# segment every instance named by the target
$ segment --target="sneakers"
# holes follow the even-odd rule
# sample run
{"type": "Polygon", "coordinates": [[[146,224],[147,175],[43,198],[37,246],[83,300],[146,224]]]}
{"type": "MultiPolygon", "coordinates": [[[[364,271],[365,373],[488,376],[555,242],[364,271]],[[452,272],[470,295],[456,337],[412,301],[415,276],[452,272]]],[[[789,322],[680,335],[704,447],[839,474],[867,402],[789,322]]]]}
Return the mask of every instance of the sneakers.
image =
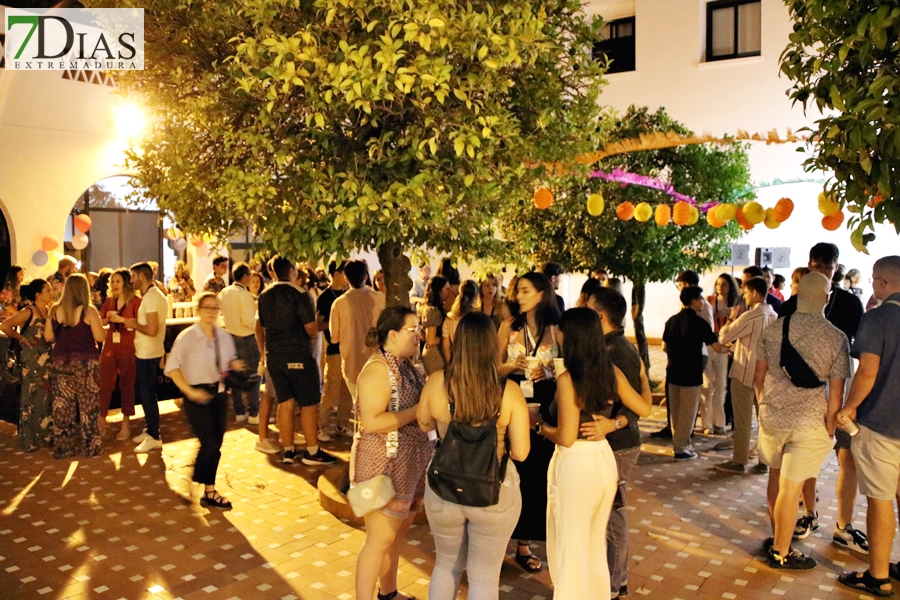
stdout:
{"type": "Polygon", "coordinates": [[[277,446],[267,439],[262,441],[258,440],[255,445],[255,450],[263,453],[270,454],[277,454],[281,451],[281,447],[277,446]]]}
{"type": "Polygon", "coordinates": [[[761,462],[759,462],[753,469],[756,473],[761,474],[767,474],[769,471],[769,466],[761,462]]]}
{"type": "Polygon", "coordinates": [[[144,434],[145,436],[138,446],[134,450],[135,453],[142,453],[146,454],[154,450],[159,450],[162,448],[162,444],[161,440],[157,440],[148,435],[144,434]]]}
{"type": "Polygon", "coordinates": [[[329,442],[333,439],[325,429],[319,429],[317,433],[317,440],[320,442],[329,442]]]}
{"type": "Polygon", "coordinates": [[[732,438],[723,441],[716,444],[714,447],[715,450],[730,450],[734,448],[734,442],[732,438]]]}
{"type": "Polygon", "coordinates": [[[247,423],[251,425],[258,425],[259,423],[259,417],[257,416],[252,416],[252,415],[247,418],[247,423]]]}
{"type": "Polygon", "coordinates": [[[714,468],[719,471],[731,474],[745,474],[745,466],[735,463],[731,461],[726,461],[721,463],[714,465],[714,468]]]}
{"type": "Polygon", "coordinates": [[[697,453],[690,450],[686,450],[683,452],[674,454],[675,461],[682,460],[690,460],[697,459],[699,455],[697,453]]]}
{"type": "Polygon", "coordinates": [[[651,433],[650,436],[651,438],[662,439],[672,439],[672,430],[668,427],[664,427],[662,430],[651,433]]]}
{"type": "Polygon", "coordinates": [[[774,537],[769,537],[764,541],[763,548],[767,555],[770,552],[774,545],[774,537]]]}
{"type": "Polygon", "coordinates": [[[712,429],[712,434],[715,435],[724,435],[726,432],[724,427],[720,427],[714,426],[712,429]]]}
{"type": "Polygon", "coordinates": [[[817,531],[819,527],[818,518],[818,514],[817,512],[811,515],[806,514],[797,521],[793,535],[793,540],[799,540],[806,539],[812,532],[817,531]]]}
{"type": "Polygon", "coordinates": [[[330,465],[336,463],[337,458],[325,453],[320,448],[315,455],[311,455],[308,451],[304,452],[300,462],[306,465],[313,466],[330,465]]]}
{"type": "Polygon", "coordinates": [[[833,535],[833,543],[840,546],[853,550],[862,554],[868,554],[869,550],[867,536],[862,532],[853,528],[852,524],[848,524],[842,529],[836,526],[833,535]]]}
{"type": "Polygon", "coordinates": [[[817,562],[812,558],[801,553],[799,550],[791,549],[786,556],[782,556],[772,547],[768,552],[768,567],[781,570],[812,570],[817,566],[817,562]]]}
{"type": "Polygon", "coordinates": [[[291,465],[295,463],[298,453],[294,450],[284,450],[282,457],[282,463],[291,465]]]}
{"type": "Polygon", "coordinates": [[[147,433],[145,428],[141,433],[136,436],[132,438],[132,442],[136,444],[139,444],[143,442],[147,436],[148,438],[147,433]]]}
{"type": "Polygon", "coordinates": [[[348,426],[338,425],[336,428],[337,435],[350,438],[354,438],[354,432],[352,426],[348,426]]]}
{"type": "Polygon", "coordinates": [[[240,414],[235,416],[235,421],[238,423],[242,423],[247,422],[248,418],[246,414],[240,414]]]}

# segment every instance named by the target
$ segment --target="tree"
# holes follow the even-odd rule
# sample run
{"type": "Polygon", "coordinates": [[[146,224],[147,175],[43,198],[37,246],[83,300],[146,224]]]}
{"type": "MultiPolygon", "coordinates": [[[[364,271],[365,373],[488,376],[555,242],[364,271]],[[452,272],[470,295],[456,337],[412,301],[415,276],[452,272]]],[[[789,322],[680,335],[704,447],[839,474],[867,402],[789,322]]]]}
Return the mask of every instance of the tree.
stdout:
{"type": "Polygon", "coordinates": [[[213,3],[188,0],[149,0],[145,6],[146,70],[121,73],[117,81],[127,94],[140,96],[152,115],[153,129],[128,161],[144,191],[187,232],[207,232],[226,240],[229,232],[249,225],[274,250],[290,256],[319,257],[375,247],[385,269],[389,304],[407,302],[409,254],[430,250],[473,259],[500,255],[504,246],[493,236],[493,217],[509,199],[528,195],[541,171],[525,168],[529,160],[558,161],[596,147],[596,131],[585,136],[582,125],[596,120],[603,65],[590,58],[601,22],[587,19],[578,0],[396,2],[392,0],[225,0],[213,3]]]}
{"type": "MultiPolygon", "coordinates": [[[[735,220],[716,230],[702,218],[694,225],[680,227],[672,223],[660,228],[653,222],[622,221],[616,215],[616,207],[623,202],[659,204],[672,204],[672,200],[662,191],[576,176],[564,179],[558,187],[554,203],[547,210],[539,210],[524,200],[509,208],[505,235],[523,255],[536,262],[555,261],[571,271],[602,269],[632,281],[632,312],[639,349],[649,369],[649,355],[643,323],[646,283],[671,280],[682,270],[692,269],[701,272],[720,264],[729,256],[729,244],[740,235],[735,220]],[[589,216],[586,207],[587,196],[599,192],[605,199],[605,211],[598,217],[589,216]]],[[[699,202],[743,200],[751,196],[749,165],[745,150],[738,144],[726,147],[704,144],[622,154],[605,158],[599,166],[607,172],[617,168],[636,174],[667,178],[676,191],[696,198],[699,202]]],[[[632,106],[608,132],[612,142],[658,131],[690,135],[690,131],[672,119],[661,108],[655,113],[632,106]]]]}
{"type": "Polygon", "coordinates": [[[857,249],[866,253],[865,245],[874,238],[874,224],[890,221],[900,234],[900,74],[900,42],[900,8],[895,0],[868,0],[857,2],[835,2],[831,0],[789,0],[788,5],[795,25],[789,43],[781,57],[781,69],[794,83],[789,96],[807,108],[814,106],[826,115],[815,122],[810,139],[812,154],[805,162],[806,169],[833,172],[825,190],[853,214],[847,225],[855,229],[850,238],[857,249]]]}

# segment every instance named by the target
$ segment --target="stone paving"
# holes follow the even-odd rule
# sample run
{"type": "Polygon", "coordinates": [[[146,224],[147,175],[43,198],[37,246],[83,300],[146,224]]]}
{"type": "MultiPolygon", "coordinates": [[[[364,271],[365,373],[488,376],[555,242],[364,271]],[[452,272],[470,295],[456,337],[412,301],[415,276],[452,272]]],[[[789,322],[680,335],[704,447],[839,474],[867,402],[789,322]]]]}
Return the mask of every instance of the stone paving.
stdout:
{"type": "MultiPolygon", "coordinates": [[[[55,461],[49,451],[21,453],[12,427],[0,427],[0,598],[212,598],[352,599],[355,563],[365,532],[320,510],[315,484],[320,468],[282,465],[278,459],[253,451],[254,433],[232,422],[226,435],[218,488],[234,502],[233,511],[210,511],[198,505],[199,491],[190,484],[191,460],[198,445],[172,401],[161,403],[164,450],[147,456],[133,454],[133,444],[113,440],[118,424],[109,424],[103,457],[55,461]]],[[[729,454],[706,451],[721,439],[696,436],[702,459],[674,464],[670,446],[651,444],[648,437],[629,492],[632,554],[629,585],[633,598],[704,600],[713,598],[827,600],[868,597],[842,588],[835,580],[841,569],[865,569],[862,558],[830,545],[836,507],[834,488],[836,461],[830,457],[820,482],[821,528],[799,546],[821,563],[812,573],[775,572],[761,562],[763,538],[770,535],[764,497],[766,479],[763,475],[727,476],[710,468],[729,454]]],[[[427,526],[415,526],[401,560],[400,587],[405,593],[425,599],[433,557],[433,544],[427,526]]],[[[552,590],[546,570],[536,576],[527,575],[513,563],[511,546],[501,575],[500,599],[552,598],[552,590]]],[[[657,429],[666,416],[658,409],[642,424],[646,431],[657,429]]],[[[329,445],[343,461],[349,457],[349,439],[329,445]]],[[[864,527],[864,498],[859,498],[857,526],[864,527]]],[[[536,553],[545,556],[543,545],[535,546],[536,553]]]]}

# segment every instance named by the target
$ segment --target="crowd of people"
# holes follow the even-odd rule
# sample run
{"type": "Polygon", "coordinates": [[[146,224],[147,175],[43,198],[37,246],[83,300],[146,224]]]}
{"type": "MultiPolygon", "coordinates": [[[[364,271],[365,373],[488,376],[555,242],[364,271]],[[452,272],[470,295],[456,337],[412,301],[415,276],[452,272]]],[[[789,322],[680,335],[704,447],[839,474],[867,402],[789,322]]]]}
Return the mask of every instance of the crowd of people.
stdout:
{"type": "MultiPolygon", "coordinates": [[[[454,599],[465,571],[470,599],[497,598],[500,571],[510,539],[515,541],[515,562],[529,574],[544,569],[544,561],[532,552],[532,541],[544,541],[555,599],[614,598],[628,596],[628,535],[626,485],[642,448],[638,420],[652,412],[651,381],[637,347],[624,336],[628,309],[619,280],[598,269],[584,285],[574,308],[567,309],[558,289],[563,271],[556,263],[515,277],[505,289],[502,276],[463,280],[450,258],[442,261],[434,277],[428,264],[419,266],[408,305],[386,307],[384,275],[361,260],[332,261],[326,269],[312,269],[275,255],[262,266],[215,257],[212,271],[198,290],[182,262],[164,285],[153,262],[85,275],[67,258],[51,278],[27,280],[23,268],[12,267],[0,297],[0,331],[20,346],[21,408],[19,435],[24,450],[51,447],[56,458],[99,455],[112,399],[117,389],[123,416],[116,440],[129,440],[136,403],[142,404],[146,429],[132,439],[138,454],[162,449],[156,385],[160,367],[181,392],[184,415],[200,443],[192,480],[203,487],[200,502],[209,508],[230,508],[231,502],[216,490],[216,476],[230,406],[237,422],[257,427],[256,449],[285,464],[330,465],[338,460],[319,446],[341,436],[352,438],[349,499],[355,511],[366,520],[366,539],[356,566],[357,598],[402,599],[396,583],[400,551],[416,513],[425,510],[437,549],[428,597],[454,599]],[[166,327],[173,317],[170,302],[194,302],[197,315],[167,348],[166,327]],[[277,423],[278,440],[270,436],[270,417],[277,423]]],[[[726,273],[717,277],[713,294],[704,295],[698,274],[687,270],[676,277],[681,305],[666,324],[662,342],[668,358],[665,386],[669,424],[653,438],[671,438],[676,462],[698,458],[692,441],[699,416],[701,433],[728,437],[715,447],[733,452],[731,459],[714,467],[727,474],[745,474],[751,458],[759,458],[755,470],[768,473],[767,497],[773,533],[764,543],[770,568],[806,570],[817,564],[791,544],[818,529],[816,477],[833,447],[840,466],[835,544],[869,556],[869,570],[841,574],[840,583],[877,596],[888,596],[900,565],[890,563],[895,497],[900,501],[900,426],[894,416],[900,376],[900,256],[886,256],[875,263],[871,281],[874,294],[863,308],[858,272],[839,273],[837,246],[822,243],[811,248],[808,266],[793,272],[787,297],[786,279],[767,268],[747,267],[739,282],[726,273]],[[857,488],[868,498],[867,535],[852,525],[857,488]],[[753,441],[753,411],[758,421],[757,441],[753,441]]]]}

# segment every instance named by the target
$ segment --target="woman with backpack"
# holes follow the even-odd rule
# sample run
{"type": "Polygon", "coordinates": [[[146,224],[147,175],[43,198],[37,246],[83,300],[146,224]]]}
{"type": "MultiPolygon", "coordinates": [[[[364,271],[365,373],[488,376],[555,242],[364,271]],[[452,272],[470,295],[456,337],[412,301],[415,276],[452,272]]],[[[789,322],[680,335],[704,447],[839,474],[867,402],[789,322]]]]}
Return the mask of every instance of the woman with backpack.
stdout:
{"type": "Polygon", "coordinates": [[[385,476],[390,479],[392,497],[376,509],[365,513],[366,538],[357,560],[356,577],[356,598],[372,599],[377,584],[380,588],[378,598],[382,600],[405,599],[398,591],[397,576],[400,551],[404,545],[406,534],[414,519],[414,510],[420,511],[425,484],[425,471],[432,454],[432,443],[416,423],[416,412],[424,380],[412,362],[418,352],[419,330],[415,314],[406,306],[393,306],[383,310],[366,340],[367,345],[375,349],[359,374],[357,405],[359,428],[353,440],[350,464],[350,480],[353,487],[365,487],[367,483],[385,476]]]}
{"type": "Polygon", "coordinates": [[[550,413],[558,419],[555,427],[541,422],[536,427],[536,432],[556,445],[548,475],[547,550],[550,573],[554,586],[554,600],[608,599],[610,595],[610,578],[606,553],[607,524],[617,488],[618,474],[614,453],[605,438],[597,440],[597,433],[604,435],[620,427],[620,421],[607,418],[595,423],[594,415],[608,415],[608,406],[618,399],[628,404],[640,403],[643,399],[631,387],[626,377],[612,362],[608,354],[599,317],[592,309],[575,307],[564,314],[560,325],[563,335],[565,371],[557,377],[557,393],[550,413]]]}
{"type": "Polygon", "coordinates": [[[456,599],[462,571],[467,570],[469,600],[498,599],[500,571],[509,539],[518,521],[522,506],[522,498],[515,464],[507,459],[523,461],[531,450],[528,409],[519,385],[500,376],[498,335],[491,317],[475,311],[464,316],[457,327],[451,357],[446,370],[434,373],[425,385],[417,416],[421,428],[427,431],[437,429],[442,440],[428,471],[429,484],[425,492],[425,506],[436,547],[436,560],[429,587],[429,600],[456,599]]]}

